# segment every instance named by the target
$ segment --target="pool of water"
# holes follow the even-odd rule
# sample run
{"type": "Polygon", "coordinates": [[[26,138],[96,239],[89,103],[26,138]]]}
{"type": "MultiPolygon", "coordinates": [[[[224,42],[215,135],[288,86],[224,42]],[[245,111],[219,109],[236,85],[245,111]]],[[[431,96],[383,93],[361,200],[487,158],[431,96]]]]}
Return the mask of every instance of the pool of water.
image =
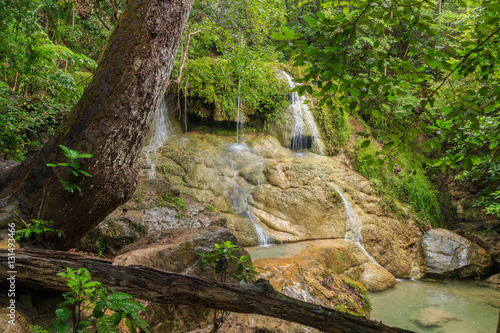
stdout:
{"type": "Polygon", "coordinates": [[[449,280],[433,282],[405,280],[384,291],[370,293],[370,297],[372,306],[371,319],[381,321],[387,325],[409,329],[418,332],[457,333],[495,333],[499,314],[499,309],[495,306],[500,300],[500,291],[481,286],[473,280],[449,280]],[[459,319],[446,322],[442,327],[429,327],[425,328],[420,326],[412,320],[421,311],[428,307],[440,309],[452,314],[459,319]]]}
{"type": "Polygon", "coordinates": [[[254,247],[250,247],[244,248],[250,253],[252,260],[260,258],[282,258],[293,257],[297,255],[301,252],[308,247],[308,242],[297,242],[295,243],[287,243],[278,245],[258,246],[254,247]]]}

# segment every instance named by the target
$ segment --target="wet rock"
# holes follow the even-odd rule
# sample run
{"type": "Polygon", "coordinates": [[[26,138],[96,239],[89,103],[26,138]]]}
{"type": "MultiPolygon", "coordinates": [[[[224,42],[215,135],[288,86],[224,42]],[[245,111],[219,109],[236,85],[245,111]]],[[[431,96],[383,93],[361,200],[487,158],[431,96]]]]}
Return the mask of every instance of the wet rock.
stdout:
{"type": "Polygon", "coordinates": [[[211,226],[227,227],[226,218],[212,208],[195,200],[190,196],[185,195],[179,196],[179,189],[163,179],[148,179],[140,183],[137,190],[132,199],[118,208],[94,229],[89,232],[76,247],[84,251],[97,252],[116,253],[126,245],[133,242],[143,235],[153,232],[173,228],[205,228],[211,226]]]}
{"type": "Polygon", "coordinates": [[[480,283],[483,284],[483,285],[494,289],[500,289],[500,273],[491,276],[485,280],[480,283]]]}
{"type": "Polygon", "coordinates": [[[454,320],[459,320],[455,315],[444,310],[432,307],[431,307],[420,310],[412,320],[416,323],[423,328],[436,327],[441,327],[448,322],[454,320]]]}
{"type": "MultiPolygon", "coordinates": [[[[197,267],[201,259],[197,253],[208,253],[213,251],[214,243],[221,243],[228,240],[239,247],[232,252],[239,257],[248,253],[238,244],[233,234],[228,229],[217,227],[211,227],[204,229],[178,228],[154,232],[143,237],[134,243],[125,247],[112,262],[117,265],[145,265],[168,271],[195,276],[214,281],[220,281],[220,275],[216,274],[212,266],[208,263],[201,268],[197,267]]],[[[209,326],[213,315],[213,310],[202,307],[194,307],[178,305],[160,305],[149,302],[146,313],[146,320],[151,326],[151,331],[164,333],[175,332],[185,332],[196,328],[209,326]]],[[[230,266],[227,274],[227,283],[237,283],[235,267],[230,266]]]]}
{"type": "Polygon", "coordinates": [[[491,255],[496,271],[500,270],[500,220],[491,220],[485,219],[477,222],[468,222],[460,223],[454,227],[454,231],[476,243],[487,251],[491,255]]]}
{"type": "Polygon", "coordinates": [[[361,276],[359,281],[370,291],[381,291],[391,287],[396,284],[396,280],[394,276],[386,270],[380,266],[372,263],[367,263],[363,265],[364,270],[361,276]]]}
{"type": "Polygon", "coordinates": [[[369,181],[352,170],[342,156],[332,158],[309,153],[298,155],[282,147],[276,139],[265,135],[250,135],[240,136],[241,143],[235,145],[234,138],[198,133],[188,133],[185,138],[174,137],[167,140],[157,156],[157,176],[166,179],[177,187],[181,193],[194,196],[198,201],[211,205],[228,219],[228,225],[242,244],[246,246],[254,246],[259,244],[256,226],[277,243],[330,238],[344,238],[350,222],[342,195],[351,205],[363,234],[363,242],[369,253],[396,277],[407,278],[412,276],[411,264],[415,257],[416,239],[422,234],[409,218],[402,221],[391,212],[383,210],[376,192],[372,189],[369,181]]]}
{"type": "Polygon", "coordinates": [[[363,238],[363,243],[369,254],[373,256],[377,261],[381,265],[389,271],[393,275],[399,278],[407,278],[411,277],[411,265],[412,259],[408,251],[406,251],[396,243],[399,242],[392,232],[376,225],[370,224],[361,229],[361,233],[363,238]]]}
{"type": "Polygon", "coordinates": [[[452,277],[450,276],[465,277],[476,276],[478,272],[485,273],[492,264],[490,255],[483,249],[476,244],[457,234],[445,229],[433,229],[424,234],[420,245],[419,258],[422,268],[423,273],[429,276],[452,277]]]}

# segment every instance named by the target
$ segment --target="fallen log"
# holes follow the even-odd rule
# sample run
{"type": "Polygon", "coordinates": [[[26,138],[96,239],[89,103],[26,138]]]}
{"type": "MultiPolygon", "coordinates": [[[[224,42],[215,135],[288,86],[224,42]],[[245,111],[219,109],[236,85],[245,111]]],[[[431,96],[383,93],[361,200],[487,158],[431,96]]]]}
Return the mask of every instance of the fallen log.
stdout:
{"type": "MultiPolygon", "coordinates": [[[[93,280],[100,281],[103,285],[116,291],[126,292],[137,298],[165,304],[201,305],[210,308],[242,313],[251,313],[274,317],[316,328],[324,332],[338,333],[361,332],[367,333],[374,332],[412,332],[407,330],[387,326],[379,322],[294,299],[279,293],[266,280],[259,280],[253,284],[243,285],[222,283],[180,274],[168,272],[145,266],[122,266],[114,265],[109,261],[97,258],[57,251],[39,250],[15,250],[15,281],[18,291],[22,285],[33,289],[50,290],[60,292],[68,291],[65,280],[55,275],[59,272],[65,271],[67,266],[73,269],[84,267],[91,272],[93,280]]],[[[8,251],[3,249],[0,252],[0,277],[3,284],[10,275],[9,270],[8,251]]]]}

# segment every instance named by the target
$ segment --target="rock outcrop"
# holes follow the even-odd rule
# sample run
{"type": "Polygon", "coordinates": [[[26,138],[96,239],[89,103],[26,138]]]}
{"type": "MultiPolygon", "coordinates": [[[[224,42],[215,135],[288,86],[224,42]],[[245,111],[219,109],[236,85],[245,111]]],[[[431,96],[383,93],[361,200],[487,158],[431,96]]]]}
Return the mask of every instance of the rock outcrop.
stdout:
{"type": "Polygon", "coordinates": [[[170,137],[158,153],[157,177],[167,180],[177,187],[181,193],[187,194],[223,213],[228,219],[228,225],[243,246],[259,245],[259,235],[265,234],[276,242],[291,242],[313,239],[344,238],[348,229],[348,213],[342,196],[349,202],[359,221],[361,240],[371,255],[398,278],[411,278],[412,248],[421,232],[410,220],[400,221],[393,213],[385,211],[379,203],[380,199],[365,178],[356,173],[341,157],[333,158],[307,153],[300,155],[293,155],[290,150],[283,148],[277,140],[267,135],[245,136],[246,144],[235,144],[232,138],[220,137],[210,134],[190,133],[183,137],[170,137]]]}
{"type": "MultiPolygon", "coordinates": [[[[195,276],[220,282],[220,275],[216,274],[212,266],[206,263],[202,268],[198,267],[201,258],[197,253],[207,254],[213,251],[215,242],[219,244],[226,240],[238,246],[237,240],[230,231],[224,228],[216,227],[209,227],[204,229],[184,228],[175,228],[151,233],[122,249],[119,254],[112,262],[118,265],[145,265],[163,270],[195,276]]],[[[147,304],[146,319],[151,326],[151,331],[164,333],[175,332],[183,332],[208,326],[211,322],[213,310],[202,307],[194,307],[179,305],[161,305],[153,303],[147,304]]],[[[228,267],[227,282],[237,283],[235,267],[228,267]]],[[[240,246],[232,252],[238,257],[248,253],[240,246]]]]}
{"type": "Polygon", "coordinates": [[[420,246],[419,257],[423,273],[428,276],[449,277],[467,277],[476,276],[479,274],[484,274],[492,264],[490,255],[483,249],[476,244],[457,234],[445,229],[434,229],[425,233],[422,238],[420,246]]]}
{"type": "Polygon", "coordinates": [[[204,228],[212,226],[227,227],[226,218],[209,206],[199,202],[188,195],[180,195],[179,189],[163,179],[148,179],[140,182],[139,186],[132,199],[118,208],[86,236],[78,245],[79,249],[96,253],[103,252],[114,254],[126,245],[132,243],[140,237],[149,233],[174,228],[204,228]]]}

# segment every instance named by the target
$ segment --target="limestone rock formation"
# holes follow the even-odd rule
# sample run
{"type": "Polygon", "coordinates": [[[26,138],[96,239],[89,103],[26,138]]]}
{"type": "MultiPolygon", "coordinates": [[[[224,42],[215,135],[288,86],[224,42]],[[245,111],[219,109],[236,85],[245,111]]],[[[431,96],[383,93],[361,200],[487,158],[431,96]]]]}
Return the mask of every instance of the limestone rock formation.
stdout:
{"type": "Polygon", "coordinates": [[[202,228],[213,226],[226,227],[227,223],[225,217],[197,201],[190,196],[179,194],[179,190],[164,179],[148,179],[140,182],[137,190],[132,199],[117,209],[111,214],[93,230],[79,243],[78,248],[86,251],[115,253],[128,244],[132,243],[140,237],[152,232],[173,228],[202,228]]]}
{"type": "Polygon", "coordinates": [[[490,255],[483,249],[476,244],[446,229],[433,229],[424,234],[420,245],[419,258],[422,267],[422,271],[429,276],[449,277],[452,276],[463,277],[476,276],[479,272],[484,273],[492,264],[490,255]]]}
{"type": "Polygon", "coordinates": [[[344,238],[349,230],[356,228],[356,233],[362,235],[361,242],[372,256],[398,278],[411,278],[412,248],[421,233],[410,219],[402,221],[389,211],[385,211],[379,203],[380,199],[365,178],[356,173],[341,157],[335,158],[308,153],[302,154],[292,154],[290,150],[283,148],[277,140],[267,135],[248,135],[242,138],[243,144],[236,144],[233,138],[193,132],[181,137],[171,137],[159,151],[156,176],[172,183],[183,193],[194,196],[199,201],[212,206],[228,218],[228,225],[243,246],[257,246],[264,236],[277,242],[292,242],[311,239],[344,238]],[[346,202],[350,203],[357,219],[351,222],[346,202]]]}

